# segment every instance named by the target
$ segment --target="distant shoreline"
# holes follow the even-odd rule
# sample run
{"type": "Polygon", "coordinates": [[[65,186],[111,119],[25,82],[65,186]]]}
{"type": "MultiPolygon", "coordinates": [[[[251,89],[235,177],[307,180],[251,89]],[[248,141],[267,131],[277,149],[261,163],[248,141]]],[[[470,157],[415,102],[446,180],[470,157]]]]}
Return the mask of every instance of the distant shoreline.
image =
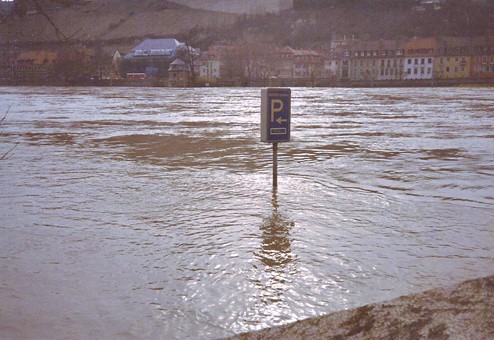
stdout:
{"type": "MultiPolygon", "coordinates": [[[[214,87],[220,88],[241,87],[304,87],[327,88],[389,88],[414,87],[494,87],[494,79],[447,79],[425,80],[374,81],[328,82],[329,81],[319,80],[312,82],[307,80],[293,79],[273,79],[270,81],[253,81],[248,84],[234,83],[230,82],[226,85],[217,84],[210,86],[204,83],[194,86],[185,86],[185,88],[191,88],[214,87]]],[[[158,87],[181,88],[184,87],[169,86],[166,81],[155,79],[137,80],[119,79],[111,80],[107,79],[99,80],[89,80],[59,81],[36,82],[35,83],[5,80],[0,80],[0,86],[65,86],[69,87],[74,86],[79,86],[120,87],[158,87]]]]}

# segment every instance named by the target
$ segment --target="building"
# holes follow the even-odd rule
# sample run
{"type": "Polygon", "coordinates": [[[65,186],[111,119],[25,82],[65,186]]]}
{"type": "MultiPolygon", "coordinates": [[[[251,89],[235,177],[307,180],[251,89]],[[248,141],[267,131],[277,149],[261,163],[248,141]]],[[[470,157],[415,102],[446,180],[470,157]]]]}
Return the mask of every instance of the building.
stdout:
{"type": "Polygon", "coordinates": [[[274,61],[274,69],[273,76],[277,78],[284,79],[294,79],[294,69],[295,50],[290,47],[284,47],[275,51],[272,57],[274,61]]]}
{"type": "Polygon", "coordinates": [[[55,63],[57,59],[57,55],[55,52],[45,51],[31,51],[20,53],[17,58],[14,70],[14,78],[18,81],[34,83],[44,82],[55,77],[55,63]]]}
{"type": "Polygon", "coordinates": [[[378,41],[354,41],[349,45],[350,49],[349,80],[354,81],[368,81],[373,82],[377,80],[378,70],[378,58],[380,54],[380,47],[378,41]]]}
{"type": "Polygon", "coordinates": [[[217,59],[211,58],[203,58],[200,62],[199,73],[199,77],[205,81],[208,82],[215,81],[221,77],[221,72],[220,74],[221,66],[221,61],[217,59]]]}
{"type": "Polygon", "coordinates": [[[384,41],[381,41],[379,48],[380,48],[378,61],[378,71],[377,80],[379,81],[402,80],[405,76],[404,66],[405,62],[404,56],[405,52],[405,42],[398,40],[388,40],[384,41]]]}
{"type": "Polygon", "coordinates": [[[184,87],[189,85],[191,74],[191,70],[190,66],[180,59],[175,59],[170,65],[168,70],[169,76],[169,85],[177,87],[184,87]]]}
{"type": "Polygon", "coordinates": [[[338,47],[332,49],[325,54],[323,62],[323,77],[324,77],[333,81],[339,81],[341,77],[342,59],[343,49],[338,47]]]}
{"type": "Polygon", "coordinates": [[[480,79],[494,79],[494,36],[486,36],[472,39],[471,44],[471,49],[473,50],[473,54],[471,58],[471,76],[480,79]]]}
{"type": "Polygon", "coordinates": [[[433,79],[434,59],[436,48],[436,38],[414,38],[406,41],[405,48],[404,79],[409,80],[422,80],[433,79]]]}
{"type": "Polygon", "coordinates": [[[293,77],[297,79],[309,79],[313,81],[316,79],[321,78],[323,73],[324,59],[320,54],[315,51],[311,50],[294,50],[293,69],[293,77]]]}
{"type": "Polygon", "coordinates": [[[443,37],[438,39],[437,46],[437,51],[435,59],[434,72],[435,77],[441,79],[463,79],[471,77],[471,53],[473,52],[470,45],[470,39],[466,38],[461,38],[443,37]]]}
{"type": "Polygon", "coordinates": [[[232,85],[232,79],[237,77],[235,69],[241,69],[238,64],[239,64],[237,53],[238,52],[234,46],[221,44],[210,46],[207,52],[203,53],[199,59],[200,66],[199,67],[199,76],[201,81],[210,85],[227,84],[232,85]]]}
{"type": "Polygon", "coordinates": [[[175,59],[177,51],[183,44],[175,39],[146,39],[134,48],[122,58],[121,64],[122,74],[124,77],[128,73],[145,73],[147,77],[166,77],[168,74],[168,70],[172,61],[175,59]]]}

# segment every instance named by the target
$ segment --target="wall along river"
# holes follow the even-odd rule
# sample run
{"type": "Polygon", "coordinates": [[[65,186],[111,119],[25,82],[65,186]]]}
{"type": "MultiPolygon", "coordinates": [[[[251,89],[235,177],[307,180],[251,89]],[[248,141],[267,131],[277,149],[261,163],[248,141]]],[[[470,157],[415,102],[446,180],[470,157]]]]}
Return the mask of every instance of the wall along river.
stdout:
{"type": "Polygon", "coordinates": [[[0,87],[0,115],[5,118],[0,127],[0,156],[19,143],[0,164],[0,299],[0,338],[217,338],[341,310],[494,273],[494,93],[492,89],[455,88],[351,89],[292,89],[292,142],[279,145],[278,192],[271,189],[271,145],[259,142],[260,89],[75,88],[36,87],[0,87]]]}

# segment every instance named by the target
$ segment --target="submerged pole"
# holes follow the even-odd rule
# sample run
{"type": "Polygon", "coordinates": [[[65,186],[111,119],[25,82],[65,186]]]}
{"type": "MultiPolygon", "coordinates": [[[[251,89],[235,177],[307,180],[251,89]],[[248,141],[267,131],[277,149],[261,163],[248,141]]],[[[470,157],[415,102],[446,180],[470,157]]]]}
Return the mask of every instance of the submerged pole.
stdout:
{"type": "Polygon", "coordinates": [[[277,189],[278,162],[277,158],[278,144],[279,143],[276,142],[272,143],[273,147],[273,189],[277,189]]]}

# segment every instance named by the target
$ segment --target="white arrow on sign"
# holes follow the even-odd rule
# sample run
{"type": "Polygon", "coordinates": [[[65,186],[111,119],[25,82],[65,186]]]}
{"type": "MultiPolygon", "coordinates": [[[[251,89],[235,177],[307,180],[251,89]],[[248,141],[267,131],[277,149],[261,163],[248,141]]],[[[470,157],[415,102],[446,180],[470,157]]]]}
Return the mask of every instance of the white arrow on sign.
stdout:
{"type": "Polygon", "coordinates": [[[281,125],[282,125],[283,122],[287,122],[287,119],[282,119],[282,117],[278,117],[280,118],[276,119],[276,122],[281,125]]]}

